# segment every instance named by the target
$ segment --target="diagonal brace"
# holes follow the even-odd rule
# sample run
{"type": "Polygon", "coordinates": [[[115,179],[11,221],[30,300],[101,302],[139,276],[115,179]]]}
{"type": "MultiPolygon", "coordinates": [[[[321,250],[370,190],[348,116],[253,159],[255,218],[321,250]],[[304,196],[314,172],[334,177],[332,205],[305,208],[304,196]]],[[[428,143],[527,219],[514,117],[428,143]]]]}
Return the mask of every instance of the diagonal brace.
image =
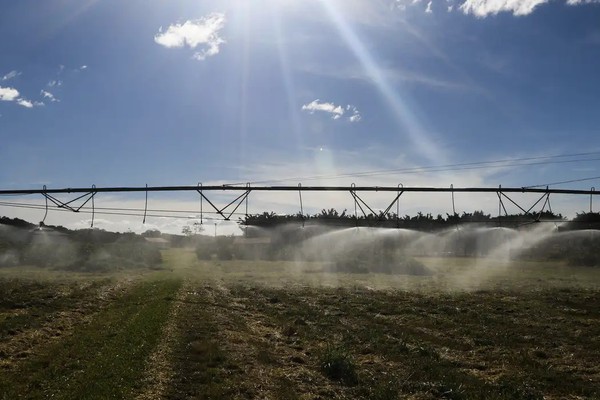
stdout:
{"type": "Polygon", "coordinates": [[[394,204],[396,204],[399,200],[404,191],[400,191],[394,199],[389,205],[380,215],[379,221],[383,221],[384,219],[389,213],[394,204]]]}
{"type": "Polygon", "coordinates": [[[248,189],[224,207],[219,209],[212,201],[205,196],[201,190],[197,190],[201,197],[205,200],[212,206],[216,213],[222,216],[225,221],[229,221],[231,217],[243,203],[249,195],[252,190],[248,189]],[[236,202],[237,204],[227,216],[225,213],[226,210],[236,202]]]}
{"type": "Polygon", "coordinates": [[[90,193],[86,193],[74,199],[67,202],[62,202],[62,201],[47,193],[42,193],[45,198],[55,204],[58,208],[62,208],[67,209],[74,212],[78,212],[89,202],[93,199],[97,192],[93,191],[88,192],[90,193]],[[87,197],[87,199],[78,207],[71,206],[71,204],[77,201],[87,197]]]}
{"type": "Polygon", "coordinates": [[[518,204],[503,192],[497,192],[498,197],[506,215],[508,215],[502,201],[502,196],[510,201],[514,205],[520,209],[524,214],[533,217],[535,221],[539,221],[539,219],[547,204],[549,205],[549,199],[550,193],[545,193],[527,210],[526,210],[518,204]],[[531,214],[531,212],[544,198],[545,200],[541,210],[537,217],[531,214]]]}
{"type": "Polygon", "coordinates": [[[374,215],[376,215],[375,211],[363,200],[358,196],[354,190],[350,190],[350,193],[353,197],[355,201],[355,204],[357,204],[366,219],[367,215],[363,207],[363,205],[374,215]]]}
{"type": "MultiPolygon", "coordinates": [[[[350,193],[366,219],[367,217],[366,211],[363,206],[367,208],[373,216],[378,214],[353,190],[351,190],[350,193]]],[[[378,221],[383,221],[384,219],[389,213],[391,209],[399,200],[404,191],[400,191],[389,205],[384,211],[379,213],[378,221]]]]}

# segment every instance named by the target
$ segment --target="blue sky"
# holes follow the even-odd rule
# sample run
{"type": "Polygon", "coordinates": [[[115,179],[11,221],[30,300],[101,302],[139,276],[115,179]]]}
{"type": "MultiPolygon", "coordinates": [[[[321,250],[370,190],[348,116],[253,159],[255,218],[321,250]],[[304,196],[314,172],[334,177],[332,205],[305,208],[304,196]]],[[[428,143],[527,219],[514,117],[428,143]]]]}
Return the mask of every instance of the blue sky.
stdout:
{"type": "MultiPolygon", "coordinates": [[[[393,185],[524,186],[599,176],[600,6],[598,1],[490,0],[303,0],[136,1],[50,0],[39,2],[25,0],[0,4],[0,150],[0,188],[144,185],[274,181],[282,183],[393,185]],[[549,156],[539,164],[523,166],[515,162],[492,164],[493,168],[411,172],[395,172],[409,168],[549,156]],[[358,177],[353,172],[389,171],[358,177]]],[[[285,206],[286,198],[257,200],[255,208],[285,206]]],[[[600,183],[596,179],[559,187],[587,188],[600,183]]],[[[0,207],[0,214],[12,215],[12,210],[0,207]]]]}

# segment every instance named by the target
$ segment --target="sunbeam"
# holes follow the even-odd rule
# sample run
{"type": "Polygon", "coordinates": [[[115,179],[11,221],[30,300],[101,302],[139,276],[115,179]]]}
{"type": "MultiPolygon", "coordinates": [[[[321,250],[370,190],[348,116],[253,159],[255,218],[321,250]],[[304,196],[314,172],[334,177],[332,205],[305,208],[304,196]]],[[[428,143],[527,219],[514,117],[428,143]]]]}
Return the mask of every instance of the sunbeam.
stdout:
{"type": "Polygon", "coordinates": [[[288,53],[285,47],[285,33],[281,21],[282,15],[278,6],[274,6],[270,8],[271,19],[273,24],[273,28],[276,34],[276,43],[281,75],[285,89],[289,115],[291,123],[291,130],[295,137],[297,147],[302,148],[305,146],[300,119],[298,118],[298,114],[296,100],[296,88],[290,70],[288,58],[288,53]]]}
{"type": "Polygon", "coordinates": [[[320,0],[321,5],[334,24],[340,35],[346,43],[360,63],[365,72],[370,78],[393,112],[397,123],[404,131],[411,143],[421,156],[425,157],[429,161],[435,161],[446,160],[446,158],[430,136],[417,119],[414,112],[410,108],[406,101],[392,86],[387,80],[380,70],[374,58],[353,29],[340,12],[337,10],[332,2],[325,0],[320,0]]]}

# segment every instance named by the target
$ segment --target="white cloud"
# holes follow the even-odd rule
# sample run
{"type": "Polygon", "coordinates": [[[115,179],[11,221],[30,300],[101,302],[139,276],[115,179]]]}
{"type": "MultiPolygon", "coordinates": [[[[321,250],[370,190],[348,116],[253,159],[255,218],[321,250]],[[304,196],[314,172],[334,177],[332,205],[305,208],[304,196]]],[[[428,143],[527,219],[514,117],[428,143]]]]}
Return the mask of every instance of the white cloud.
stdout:
{"type": "MultiPolygon", "coordinates": [[[[455,5],[465,14],[472,15],[479,17],[485,17],[504,12],[509,12],[516,16],[522,16],[531,14],[538,6],[551,2],[548,0],[462,0],[458,1],[450,0],[446,0],[448,12],[454,11],[455,5]]],[[[395,9],[406,10],[410,7],[421,4],[420,7],[423,7],[423,0],[394,0],[395,9]]],[[[566,4],[571,6],[589,4],[600,4],[600,0],[565,0],[566,4]]],[[[433,0],[429,0],[424,11],[427,13],[432,13],[433,0]]]]}
{"type": "Polygon", "coordinates": [[[26,108],[32,108],[35,106],[41,106],[45,104],[42,102],[33,102],[27,99],[20,97],[19,98],[20,94],[18,90],[13,88],[8,87],[4,88],[5,87],[0,87],[0,101],[14,101],[18,104],[26,108]]]}
{"type": "Polygon", "coordinates": [[[80,68],[80,70],[84,70],[88,68],[88,66],[86,65],[82,65],[80,68]]]}
{"type": "Polygon", "coordinates": [[[34,104],[29,100],[23,98],[19,98],[18,100],[17,98],[17,104],[18,104],[26,108],[33,108],[34,104]]]}
{"type": "Polygon", "coordinates": [[[22,73],[18,71],[14,70],[13,70],[8,73],[4,75],[1,79],[1,81],[6,81],[12,79],[21,75],[22,73]]]}
{"type": "Polygon", "coordinates": [[[58,102],[61,100],[56,99],[54,95],[51,93],[47,91],[43,90],[41,90],[40,94],[45,98],[49,99],[52,102],[58,102]]]}
{"type": "Polygon", "coordinates": [[[48,82],[47,86],[49,87],[62,86],[62,83],[64,83],[60,80],[52,80],[48,82]]]}
{"type": "Polygon", "coordinates": [[[19,94],[18,90],[8,87],[5,88],[0,86],[0,101],[13,101],[17,99],[19,95],[19,94]]]}
{"type": "Polygon", "coordinates": [[[356,122],[360,121],[362,117],[361,117],[360,113],[356,107],[352,105],[347,105],[345,108],[339,105],[329,102],[322,102],[318,99],[302,106],[302,111],[307,111],[312,114],[315,112],[322,112],[329,113],[332,119],[337,120],[343,117],[346,112],[352,114],[347,118],[351,122],[356,122]]]}
{"type": "Polygon", "coordinates": [[[205,17],[194,20],[189,20],[181,24],[174,24],[169,26],[166,31],[160,29],[158,34],[155,35],[154,40],[157,44],[170,48],[174,47],[178,48],[186,46],[195,49],[199,46],[203,47],[193,55],[194,59],[201,60],[219,53],[221,44],[225,43],[224,39],[220,37],[219,32],[224,27],[225,21],[225,15],[221,13],[212,13],[205,17]]]}
{"type": "Polygon", "coordinates": [[[344,110],[340,105],[336,106],[334,103],[322,102],[318,99],[317,99],[309,103],[302,106],[302,110],[308,111],[312,114],[316,111],[322,112],[326,112],[332,114],[332,119],[339,119],[344,114],[344,110]]]}
{"type": "Polygon", "coordinates": [[[20,105],[26,108],[33,108],[34,106],[36,107],[43,106],[46,105],[42,102],[38,101],[33,101],[33,102],[27,99],[23,98],[18,98],[16,101],[18,105],[20,105]]]}
{"type": "Polygon", "coordinates": [[[539,5],[547,3],[550,0],[466,0],[459,8],[466,14],[472,14],[478,17],[484,17],[497,14],[501,12],[510,12],[516,16],[528,15],[539,5]]]}
{"type": "Polygon", "coordinates": [[[350,112],[351,112],[351,116],[347,119],[351,122],[359,122],[362,118],[360,114],[360,113],[356,107],[351,105],[347,105],[346,110],[350,112]]]}

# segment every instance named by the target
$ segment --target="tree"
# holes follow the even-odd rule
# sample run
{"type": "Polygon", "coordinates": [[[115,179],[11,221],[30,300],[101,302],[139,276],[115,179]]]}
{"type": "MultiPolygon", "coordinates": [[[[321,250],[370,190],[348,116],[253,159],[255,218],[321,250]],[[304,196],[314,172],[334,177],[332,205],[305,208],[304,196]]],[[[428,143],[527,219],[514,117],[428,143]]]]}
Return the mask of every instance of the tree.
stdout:
{"type": "Polygon", "coordinates": [[[141,235],[144,237],[149,237],[147,238],[155,237],[159,237],[161,236],[161,232],[159,230],[153,229],[152,230],[148,230],[142,233],[141,235]]]}
{"type": "Polygon", "coordinates": [[[201,222],[194,222],[193,225],[193,232],[195,235],[199,235],[200,234],[204,231],[204,227],[201,222]]]}

